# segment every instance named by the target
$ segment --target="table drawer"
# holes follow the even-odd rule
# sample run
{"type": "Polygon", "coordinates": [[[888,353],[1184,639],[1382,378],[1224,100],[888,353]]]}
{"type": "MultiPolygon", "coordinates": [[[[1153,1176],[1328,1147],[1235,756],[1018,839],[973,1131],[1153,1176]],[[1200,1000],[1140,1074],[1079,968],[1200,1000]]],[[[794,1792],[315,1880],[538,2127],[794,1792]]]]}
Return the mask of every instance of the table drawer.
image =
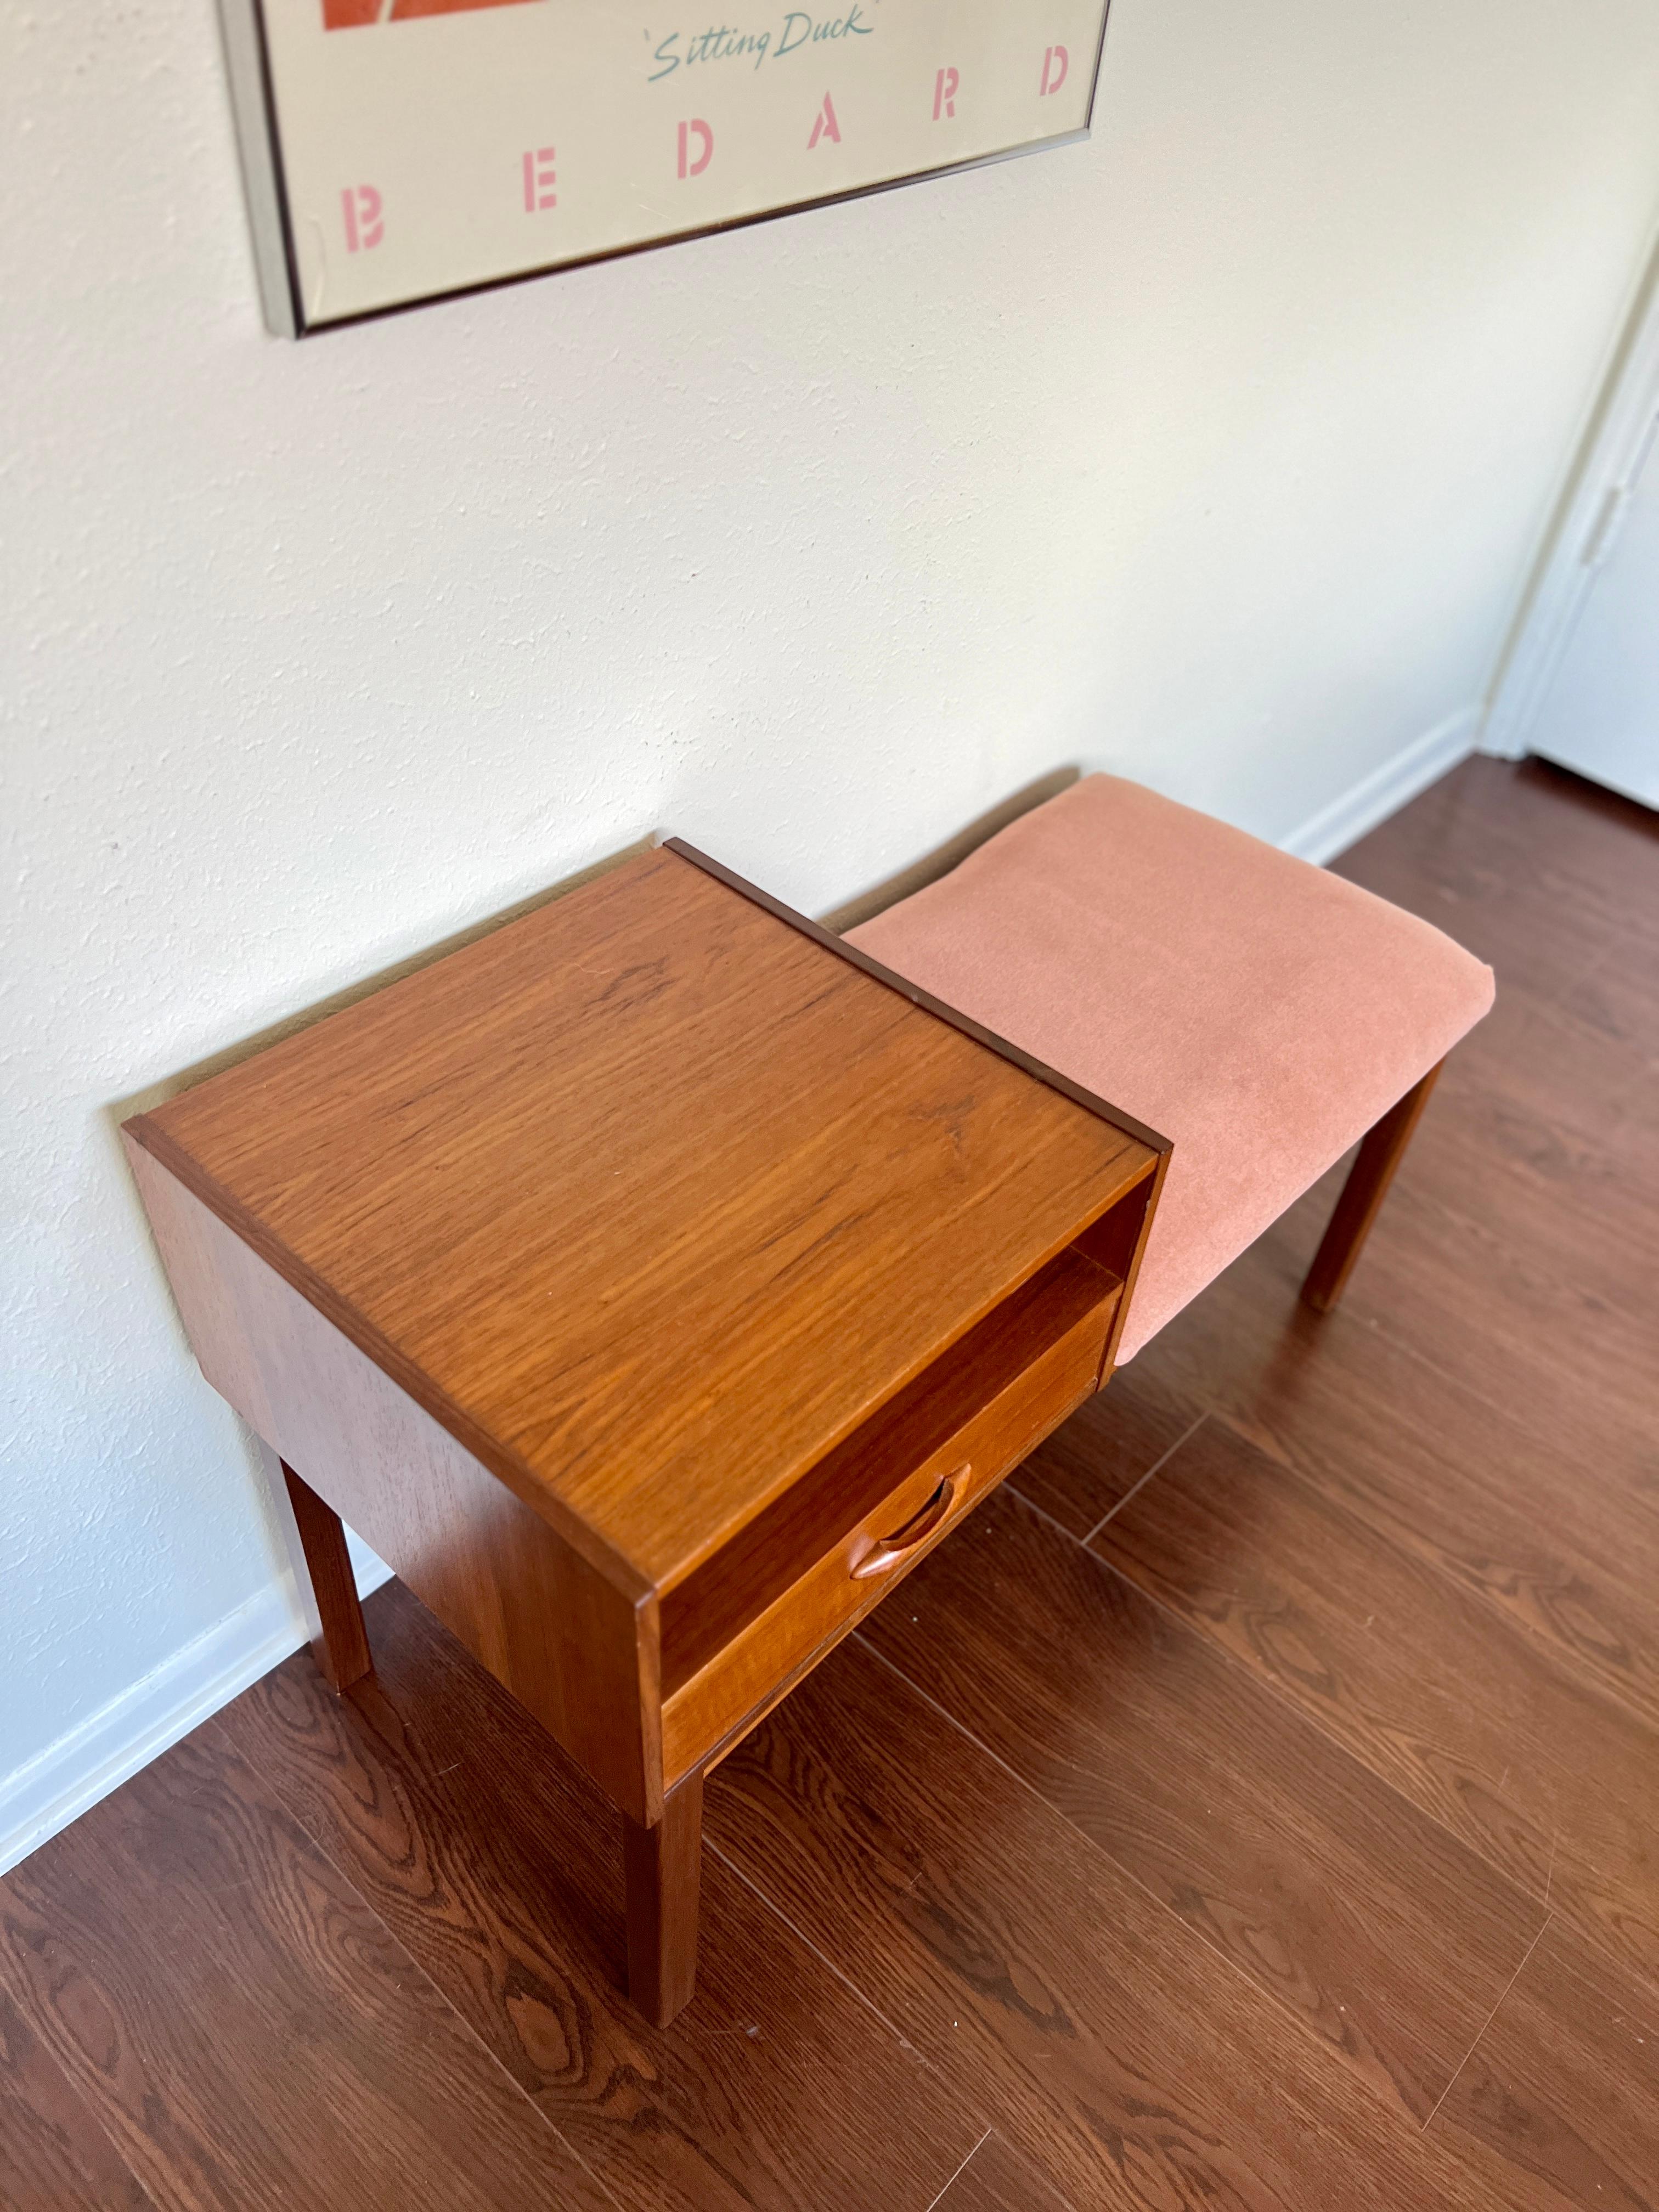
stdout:
{"type": "Polygon", "coordinates": [[[738,1735],[861,1617],[1095,1388],[1121,1285],[1111,1273],[1073,1249],[1061,1255],[825,1459],[732,1545],[662,1600],[664,1772],[667,1786],[738,1735]]]}

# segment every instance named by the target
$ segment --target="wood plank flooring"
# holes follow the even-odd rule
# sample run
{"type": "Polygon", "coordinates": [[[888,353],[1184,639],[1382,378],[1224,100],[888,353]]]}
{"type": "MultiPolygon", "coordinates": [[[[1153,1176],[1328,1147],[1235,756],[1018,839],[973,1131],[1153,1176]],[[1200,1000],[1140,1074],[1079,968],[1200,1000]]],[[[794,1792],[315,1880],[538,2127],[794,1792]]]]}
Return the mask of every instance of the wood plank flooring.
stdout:
{"type": "Polygon", "coordinates": [[[368,1607],[377,1674],[340,1701],[297,1656],[0,1882],[0,2207],[627,2208],[629,2212],[1659,2212],[1659,823],[1558,770],[1473,760],[1347,855],[1342,872],[1440,923],[1497,965],[1499,1006],[1452,1060],[1341,1310],[1321,1322],[1295,1296],[1339,1183],[1328,1178],[1066,1426],[718,1772],[708,1786],[702,1979],[693,2008],[667,2033],[648,2029],[623,2002],[620,1850],[610,1817],[534,1728],[396,1584],[368,1607]]]}
{"type": "Polygon", "coordinates": [[[11,2212],[48,2212],[49,2208],[84,2204],[143,2212],[150,2199],[9,1998],[0,1991],[0,2202],[11,2212]]]}

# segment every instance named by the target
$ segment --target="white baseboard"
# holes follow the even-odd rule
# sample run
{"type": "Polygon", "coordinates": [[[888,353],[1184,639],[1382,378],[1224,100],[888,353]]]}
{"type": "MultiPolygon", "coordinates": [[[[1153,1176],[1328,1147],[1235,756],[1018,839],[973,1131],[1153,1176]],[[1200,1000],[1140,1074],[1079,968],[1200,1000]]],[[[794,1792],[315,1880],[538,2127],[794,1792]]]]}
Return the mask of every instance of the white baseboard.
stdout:
{"type": "MultiPolygon", "coordinates": [[[[304,1640],[302,1616],[286,1577],[255,1595],[0,1782],[0,1875],[6,1872],[294,1651],[304,1640]]],[[[364,1595],[389,1578],[390,1570],[354,1537],[351,1550],[364,1595]]]]}
{"type": "Polygon", "coordinates": [[[1435,726],[1280,841],[1282,849],[1322,866],[1410,801],[1476,750],[1481,708],[1470,705],[1435,726]]]}

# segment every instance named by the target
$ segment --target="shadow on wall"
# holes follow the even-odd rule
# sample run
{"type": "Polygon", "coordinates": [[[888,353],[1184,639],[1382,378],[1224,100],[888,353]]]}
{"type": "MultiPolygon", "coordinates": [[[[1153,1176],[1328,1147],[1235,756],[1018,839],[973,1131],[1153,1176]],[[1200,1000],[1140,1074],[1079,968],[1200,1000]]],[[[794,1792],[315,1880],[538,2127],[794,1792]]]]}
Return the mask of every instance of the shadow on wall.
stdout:
{"type": "Polygon", "coordinates": [[[924,856],[844,905],[819,918],[824,926],[840,934],[847,932],[950,872],[975,850],[1019,817],[1080,781],[1081,769],[1072,763],[1055,769],[1025,786],[979,817],[924,856]]]}

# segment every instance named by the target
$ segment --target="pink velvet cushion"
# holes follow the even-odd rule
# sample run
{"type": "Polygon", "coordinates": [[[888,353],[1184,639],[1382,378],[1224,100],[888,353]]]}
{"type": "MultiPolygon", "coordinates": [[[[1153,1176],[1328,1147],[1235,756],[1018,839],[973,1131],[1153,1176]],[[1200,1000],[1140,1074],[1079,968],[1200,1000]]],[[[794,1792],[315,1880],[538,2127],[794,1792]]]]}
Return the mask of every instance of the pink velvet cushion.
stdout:
{"type": "Polygon", "coordinates": [[[1242,1251],[1485,1015],[1493,1000],[1492,971],[1430,925],[1335,876],[1125,780],[1096,775],[1014,823],[941,880],[848,933],[850,942],[1173,1139],[1174,1155],[1119,1358],[1126,1360],[1242,1251]]]}

